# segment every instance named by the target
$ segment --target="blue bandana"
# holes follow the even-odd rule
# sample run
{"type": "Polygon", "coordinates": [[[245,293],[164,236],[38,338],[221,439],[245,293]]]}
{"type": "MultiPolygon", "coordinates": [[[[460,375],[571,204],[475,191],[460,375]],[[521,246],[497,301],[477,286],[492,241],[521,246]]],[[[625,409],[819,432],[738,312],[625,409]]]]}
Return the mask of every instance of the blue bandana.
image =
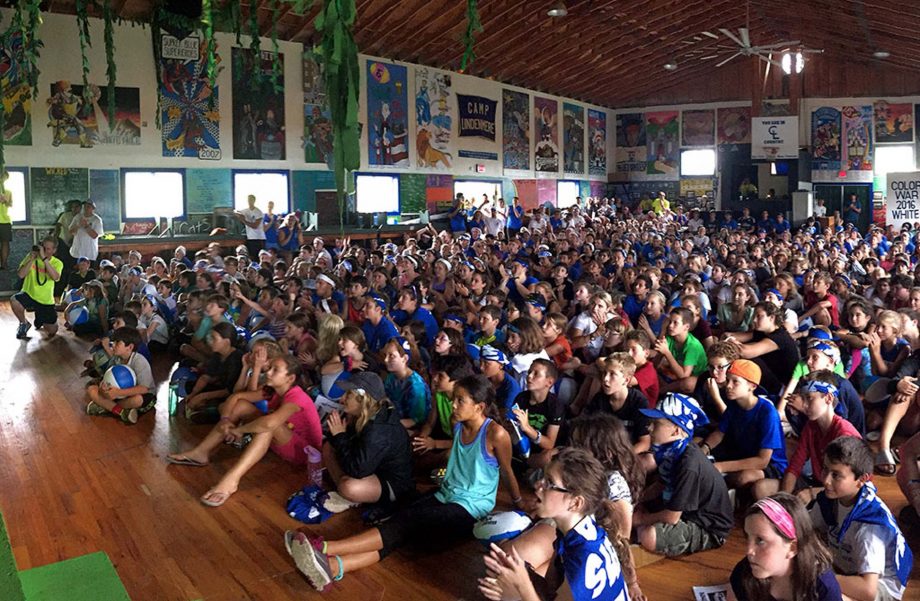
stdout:
{"type": "Polygon", "coordinates": [[[651,444],[651,450],[655,458],[659,475],[665,486],[661,496],[665,502],[670,501],[674,491],[675,478],[674,469],[677,462],[685,451],[690,441],[690,437],[689,436],[661,445],[651,444]]]}
{"type": "Polygon", "coordinates": [[[802,390],[805,393],[831,394],[837,397],[838,395],[838,390],[836,386],[832,384],[830,384],[816,380],[812,380],[805,383],[802,390]]]}

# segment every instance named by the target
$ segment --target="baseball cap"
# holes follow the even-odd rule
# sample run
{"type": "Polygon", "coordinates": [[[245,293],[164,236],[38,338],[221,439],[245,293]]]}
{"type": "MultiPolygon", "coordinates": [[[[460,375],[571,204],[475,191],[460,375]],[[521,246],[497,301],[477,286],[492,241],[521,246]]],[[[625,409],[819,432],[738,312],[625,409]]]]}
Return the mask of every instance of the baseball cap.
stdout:
{"type": "Polygon", "coordinates": [[[85,262],[90,262],[90,260],[88,257],[82,256],[78,258],[76,262],[78,263],[85,262]]]}
{"type": "Polygon", "coordinates": [[[505,354],[500,350],[490,345],[485,345],[481,347],[480,354],[480,361],[492,361],[497,362],[503,365],[507,365],[509,362],[505,354]]]}
{"type": "Polygon", "coordinates": [[[642,414],[653,419],[666,419],[677,425],[689,434],[693,434],[695,428],[709,423],[709,420],[695,399],[687,395],[676,393],[669,393],[659,402],[655,409],[639,409],[642,414]]]}
{"type": "Polygon", "coordinates": [[[544,298],[540,295],[535,293],[528,296],[527,301],[526,299],[527,304],[531,305],[537,308],[541,311],[546,311],[547,307],[544,298]]]}
{"type": "Polygon", "coordinates": [[[762,377],[762,370],[757,364],[752,361],[744,359],[737,359],[732,364],[727,373],[730,375],[736,375],[756,385],[759,385],[762,377]]]}
{"type": "Polygon", "coordinates": [[[338,381],[337,384],[340,388],[347,391],[350,390],[363,391],[376,400],[380,401],[387,397],[383,382],[377,373],[362,371],[364,372],[353,372],[348,379],[338,381]]]}

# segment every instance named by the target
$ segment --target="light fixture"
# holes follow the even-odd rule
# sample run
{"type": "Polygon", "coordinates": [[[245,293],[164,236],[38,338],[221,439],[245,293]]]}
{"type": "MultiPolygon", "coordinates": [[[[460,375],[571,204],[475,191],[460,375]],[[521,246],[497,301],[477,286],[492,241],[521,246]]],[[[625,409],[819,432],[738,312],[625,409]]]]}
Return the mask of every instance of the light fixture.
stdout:
{"type": "Polygon", "coordinates": [[[885,59],[890,57],[890,52],[882,50],[878,50],[873,53],[873,56],[878,59],[885,59]]]}
{"type": "Polygon", "coordinates": [[[669,71],[673,71],[677,70],[678,66],[677,62],[675,60],[671,60],[666,63],[663,66],[664,69],[669,71]]]}
{"type": "Polygon", "coordinates": [[[559,0],[552,8],[547,11],[547,15],[551,17],[565,17],[568,13],[565,3],[561,0],[559,0]]]}
{"type": "Polygon", "coordinates": [[[784,73],[788,75],[792,73],[793,55],[795,58],[795,71],[798,75],[804,69],[804,60],[802,52],[795,52],[795,54],[789,53],[788,52],[782,55],[781,63],[784,73]]]}

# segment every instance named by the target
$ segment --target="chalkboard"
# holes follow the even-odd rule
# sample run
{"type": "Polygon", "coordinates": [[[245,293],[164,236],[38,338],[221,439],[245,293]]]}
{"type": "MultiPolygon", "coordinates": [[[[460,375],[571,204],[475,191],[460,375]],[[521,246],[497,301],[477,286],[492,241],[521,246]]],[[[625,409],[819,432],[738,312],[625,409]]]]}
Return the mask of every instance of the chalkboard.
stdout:
{"type": "Polygon", "coordinates": [[[400,175],[399,189],[400,213],[404,214],[413,213],[418,213],[426,209],[427,175],[423,174],[419,174],[410,173],[400,175]]]}
{"type": "Polygon", "coordinates": [[[36,225],[53,225],[60,212],[64,210],[66,201],[72,199],[86,200],[89,196],[88,168],[30,168],[30,192],[31,224],[36,225]]]}
{"type": "Polygon", "coordinates": [[[121,222],[120,183],[119,170],[90,170],[89,174],[90,190],[89,196],[96,204],[96,213],[102,218],[105,231],[119,231],[121,222]]]}
{"type": "Polygon", "coordinates": [[[232,175],[230,169],[186,169],[185,180],[187,207],[187,213],[211,213],[215,207],[234,207],[232,180],[232,175]]]}
{"type": "MultiPolygon", "coordinates": [[[[293,171],[291,179],[292,187],[292,209],[313,212],[317,212],[316,190],[334,190],[336,187],[334,174],[327,170],[310,170],[308,171],[293,171]]],[[[353,174],[348,174],[346,178],[353,178],[353,174]]]]}

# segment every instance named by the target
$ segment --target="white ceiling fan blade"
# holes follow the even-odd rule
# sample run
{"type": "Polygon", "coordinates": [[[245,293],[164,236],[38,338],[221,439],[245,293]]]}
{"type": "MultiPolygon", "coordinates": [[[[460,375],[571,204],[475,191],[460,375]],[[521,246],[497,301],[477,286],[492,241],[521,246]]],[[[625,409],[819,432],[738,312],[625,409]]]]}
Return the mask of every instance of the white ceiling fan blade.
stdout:
{"type": "Polygon", "coordinates": [[[797,40],[793,40],[791,41],[784,41],[771,44],[761,45],[756,46],[752,47],[752,50],[772,50],[784,47],[793,47],[799,45],[801,42],[797,40]]]}
{"type": "Polygon", "coordinates": [[[736,57],[741,55],[742,53],[741,52],[737,52],[728,58],[715,65],[716,67],[720,67],[726,64],[732,60],[736,57]]]}
{"type": "Polygon", "coordinates": [[[800,52],[804,54],[807,53],[822,54],[824,51],[824,49],[815,49],[803,48],[797,51],[800,52]]]}
{"type": "Polygon", "coordinates": [[[713,39],[718,39],[718,35],[715,34],[708,31],[702,31],[700,35],[704,35],[713,39]]]}
{"type": "Polygon", "coordinates": [[[708,55],[710,56],[706,56],[700,57],[700,60],[712,60],[718,58],[718,55],[708,55]]]}
{"type": "Polygon", "coordinates": [[[735,34],[730,31],[726,29],[720,29],[719,31],[738,45],[742,47],[746,46],[735,34]]]}
{"type": "Polygon", "coordinates": [[[780,62],[759,53],[755,55],[757,56],[763,61],[781,68],[783,66],[780,62]]]}
{"type": "Polygon", "coordinates": [[[741,38],[745,46],[750,46],[750,42],[749,31],[746,27],[739,30],[741,38]]]}

